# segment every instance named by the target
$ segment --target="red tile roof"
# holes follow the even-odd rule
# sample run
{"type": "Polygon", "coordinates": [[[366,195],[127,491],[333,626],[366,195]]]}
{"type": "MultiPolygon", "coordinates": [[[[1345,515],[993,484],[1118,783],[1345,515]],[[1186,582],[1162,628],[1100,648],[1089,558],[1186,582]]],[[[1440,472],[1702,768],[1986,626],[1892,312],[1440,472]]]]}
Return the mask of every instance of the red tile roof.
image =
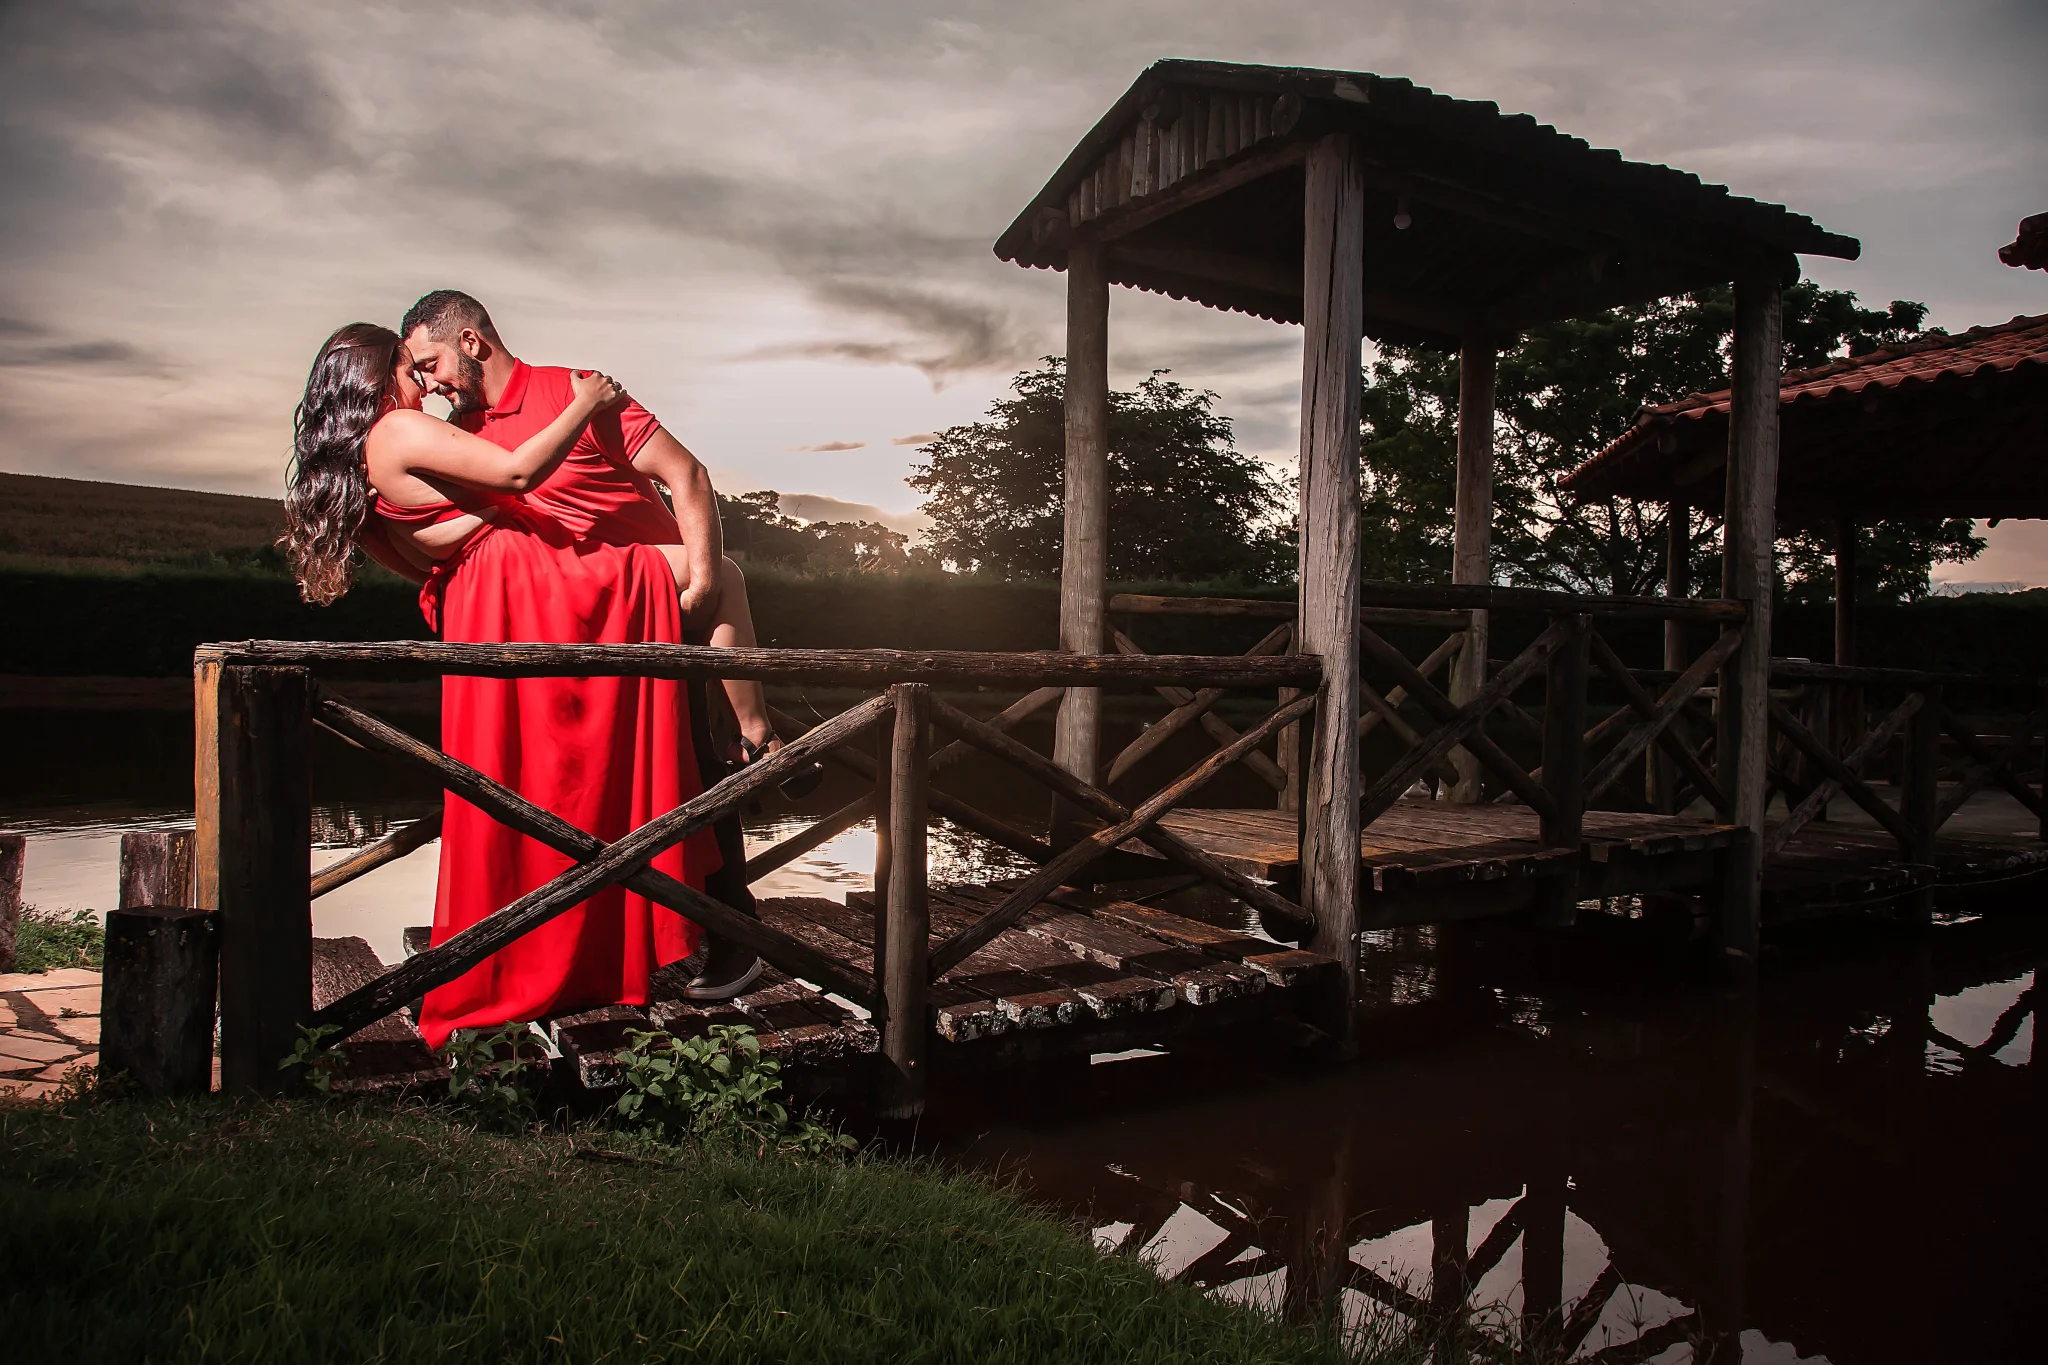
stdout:
{"type": "Polygon", "coordinates": [[[2021,221],[2015,241],[1999,249],[1999,258],[2009,266],[2048,270],[2048,212],[2031,216],[2021,221]]]}
{"type": "MultiPolygon", "coordinates": [[[[2026,506],[2048,509],[2048,448],[2035,433],[2048,415],[2048,314],[1917,341],[1785,375],[1781,388],[1781,506],[1885,497],[1901,508],[1914,505],[1908,487],[1918,484],[1969,503],[1981,495],[1987,508],[1972,515],[2045,515],[2048,510],[2008,511],[2004,502],[2026,491],[2026,506]],[[1952,454],[1989,477],[1985,451],[1998,450],[1998,479],[1965,490],[1962,466],[1946,460],[1952,454]]],[[[1690,498],[1697,505],[1712,505],[1708,456],[1725,444],[1731,393],[1724,389],[1644,409],[1629,431],[1568,476],[1563,487],[1586,497],[1690,498]]]]}

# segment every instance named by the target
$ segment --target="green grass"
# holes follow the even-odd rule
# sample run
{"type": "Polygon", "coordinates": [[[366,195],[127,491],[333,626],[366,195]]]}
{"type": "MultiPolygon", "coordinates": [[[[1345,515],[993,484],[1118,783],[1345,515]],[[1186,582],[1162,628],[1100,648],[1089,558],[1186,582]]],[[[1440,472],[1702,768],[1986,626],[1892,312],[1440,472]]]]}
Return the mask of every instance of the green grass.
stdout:
{"type": "Polygon", "coordinates": [[[89,911],[44,911],[34,906],[25,906],[20,915],[13,972],[40,973],[70,967],[97,969],[101,968],[104,938],[103,928],[89,911]]]}
{"type": "Polygon", "coordinates": [[[1326,1339],[1157,1279],[1142,1263],[1098,1254],[1080,1232],[982,1180],[876,1156],[838,1163],[648,1146],[594,1134],[495,1136],[463,1128],[441,1112],[341,1102],[71,1100],[67,1105],[0,1105],[0,1315],[13,1357],[67,1361],[757,1361],[1314,1361],[1340,1358],[1326,1339]]]}

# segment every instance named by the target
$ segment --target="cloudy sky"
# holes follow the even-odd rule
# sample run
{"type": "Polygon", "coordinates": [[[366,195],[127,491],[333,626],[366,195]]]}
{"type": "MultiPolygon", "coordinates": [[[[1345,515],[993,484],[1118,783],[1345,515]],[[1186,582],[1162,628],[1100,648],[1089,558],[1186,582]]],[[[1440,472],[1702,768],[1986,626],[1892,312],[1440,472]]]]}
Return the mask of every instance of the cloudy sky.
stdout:
{"type": "MultiPolygon", "coordinates": [[[[1386,0],[1256,5],[1195,0],[923,5],[896,0],[786,0],[743,6],[625,0],[368,5],[198,0],[0,2],[0,469],[274,495],[293,406],[317,342],[342,321],[395,319],[425,289],[453,285],[483,297],[515,351],[537,362],[593,364],[617,374],[736,491],[762,487],[913,513],[904,477],[920,435],[978,415],[1018,368],[1060,347],[1061,277],[997,263],[990,243],[1085,130],[1150,60],[1175,56],[1368,69],[1525,112],[1636,159],[1667,162],[1800,210],[1865,242],[1861,262],[1809,261],[1811,276],[1874,300],[1918,298],[1951,330],[2048,308],[2048,274],[2007,270],[1994,257],[2022,215],[2048,208],[2048,0],[1386,0]]],[[[1219,392],[1248,450],[1292,460],[1299,332],[1122,291],[1113,300],[1112,360],[1121,384],[1156,366],[1219,392]]],[[[2009,522],[1966,577],[2048,582],[2048,526],[2009,522]]]]}

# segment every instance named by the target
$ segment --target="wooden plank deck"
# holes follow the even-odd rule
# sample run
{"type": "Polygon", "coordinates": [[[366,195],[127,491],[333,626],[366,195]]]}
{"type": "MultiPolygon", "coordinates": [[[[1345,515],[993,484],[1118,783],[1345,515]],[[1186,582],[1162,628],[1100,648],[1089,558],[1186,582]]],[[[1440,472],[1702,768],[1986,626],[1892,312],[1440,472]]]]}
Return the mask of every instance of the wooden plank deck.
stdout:
{"type": "MultiPolygon", "coordinates": [[[[1138,904],[1063,888],[932,986],[929,996],[935,1039],[958,1050],[934,1061],[972,1061],[996,1052],[1096,1051],[1108,1039],[1163,1037],[1211,1022],[1236,1022],[1250,1016],[1291,1016],[1303,993],[1320,987],[1338,967],[1329,958],[1138,904]]],[[[679,1037],[700,1036],[716,1023],[744,1023],[756,1029],[763,1051],[780,1059],[786,1070],[815,1072],[855,1065],[879,1048],[878,1030],[864,1017],[810,984],[769,968],[755,989],[730,1002],[699,1006],[679,999],[678,983],[656,976],[654,1002],[644,1008],[609,1005],[544,1021],[549,1037],[582,1086],[599,1089],[617,1084],[616,1057],[634,1029],[662,1030],[679,1037]]],[[[872,973],[876,920],[871,892],[854,892],[845,903],[817,897],[782,897],[759,901],[761,919],[864,973],[872,973]]],[[[401,1013],[381,1021],[348,1045],[352,1073],[368,1084],[441,1080],[447,1075],[401,1013]]],[[[931,941],[934,947],[996,905],[1009,887],[972,885],[930,888],[931,941]]],[[[365,942],[344,939],[346,967],[316,989],[316,1006],[383,970],[365,942]]]]}
{"type": "MultiPolygon", "coordinates": [[[[1765,868],[1765,909],[1768,916],[1793,917],[1881,901],[1924,887],[1968,887],[2048,868],[2048,843],[1962,832],[1939,835],[1932,865],[1909,864],[1888,834],[1874,826],[1816,821],[1804,828],[1765,868]]],[[[1495,889],[1526,879],[1563,874],[1574,862],[1567,851],[1540,847],[1537,813],[1519,804],[1456,805],[1414,797],[1401,802],[1362,832],[1363,890],[1414,902],[1415,893],[1495,889]]],[[[1734,835],[1729,827],[1695,819],[1623,812],[1587,811],[1579,869],[1591,895],[1688,889],[1710,875],[1710,861],[1694,857],[1660,868],[1661,861],[1726,848],[1734,835]]],[[[1298,870],[1294,814],[1270,809],[1201,809],[1170,812],[1161,824],[1248,875],[1285,884],[1298,870]]],[[[1512,896],[1498,895],[1490,902],[1464,899],[1441,916],[1458,919],[1475,912],[1507,913],[1520,905],[1512,896]]],[[[1402,922],[1428,916],[1427,901],[1402,916],[1402,922]]]]}

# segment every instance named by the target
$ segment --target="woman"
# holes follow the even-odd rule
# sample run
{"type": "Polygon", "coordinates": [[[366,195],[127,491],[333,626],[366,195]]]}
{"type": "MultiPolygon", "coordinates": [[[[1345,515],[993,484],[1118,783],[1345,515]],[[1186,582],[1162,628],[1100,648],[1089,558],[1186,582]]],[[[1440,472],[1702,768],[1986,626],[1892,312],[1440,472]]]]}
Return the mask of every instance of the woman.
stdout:
{"type": "MultiPolygon", "coordinates": [[[[548,478],[594,416],[625,396],[605,375],[575,374],[571,403],[545,428],[510,451],[425,414],[410,355],[390,329],[359,322],[334,332],[316,356],[295,421],[294,457],[286,496],[287,552],[307,600],[326,604],[347,591],[354,549],[428,577],[420,601],[428,622],[449,642],[678,643],[683,637],[676,583],[668,561],[656,547],[582,541],[518,496],[548,478]]],[[[699,794],[683,687],[674,681],[639,678],[450,678],[443,678],[443,749],[607,843],[699,794]]],[[[615,886],[533,931],[426,998],[420,1029],[436,1048],[457,1028],[486,1027],[609,1003],[646,1004],[650,971],[694,953],[699,930],[679,915],[615,886]]],[[[573,860],[513,831],[452,794],[447,796],[433,937],[438,944],[569,868],[573,860]]],[[[708,830],[661,854],[651,865],[700,889],[719,858],[708,830]]]]}

